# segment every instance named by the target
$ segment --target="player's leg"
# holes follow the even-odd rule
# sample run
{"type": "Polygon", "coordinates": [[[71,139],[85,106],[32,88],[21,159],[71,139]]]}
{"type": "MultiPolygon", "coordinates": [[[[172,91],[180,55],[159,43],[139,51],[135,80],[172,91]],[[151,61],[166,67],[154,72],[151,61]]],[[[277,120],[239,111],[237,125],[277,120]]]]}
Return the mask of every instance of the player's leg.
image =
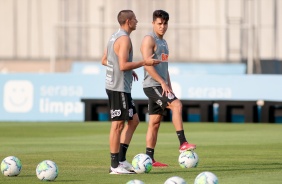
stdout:
{"type": "Polygon", "coordinates": [[[180,100],[178,99],[176,99],[170,103],[168,101],[168,105],[167,108],[169,108],[172,112],[172,122],[174,126],[176,131],[178,131],[183,130],[183,126],[182,113],[182,104],[180,100]]]}
{"type": "Polygon", "coordinates": [[[111,158],[111,167],[113,168],[117,168],[119,164],[119,152],[120,142],[121,132],[124,126],[124,121],[112,121],[109,137],[110,150],[111,158]]]}
{"type": "Polygon", "coordinates": [[[132,165],[128,162],[126,160],[126,156],[127,150],[131,141],[133,134],[137,127],[139,123],[139,119],[135,106],[134,101],[133,101],[130,93],[126,93],[124,99],[124,103],[122,104],[126,104],[128,111],[127,110],[128,116],[128,122],[125,126],[121,134],[120,141],[119,158],[119,162],[121,166],[129,171],[133,171],[133,169],[132,165]]]}
{"type": "Polygon", "coordinates": [[[137,127],[139,123],[139,118],[137,113],[136,112],[133,116],[133,119],[128,121],[128,122],[125,126],[121,134],[120,142],[119,161],[120,165],[124,167],[126,169],[132,172],[133,168],[131,164],[127,162],[126,157],[127,150],[131,141],[133,134],[137,127]]]}
{"type": "Polygon", "coordinates": [[[133,174],[133,172],[131,172],[122,167],[119,163],[119,153],[120,141],[120,137],[122,130],[124,126],[124,121],[113,121],[111,126],[109,138],[110,145],[111,163],[111,167],[109,173],[112,174],[133,174]]]}
{"type": "Polygon", "coordinates": [[[110,115],[112,123],[111,126],[109,138],[110,151],[111,159],[111,165],[109,173],[112,174],[129,174],[134,173],[128,171],[119,165],[119,151],[120,143],[121,133],[124,127],[125,120],[127,119],[128,115],[128,109],[124,109],[122,105],[123,103],[123,98],[124,94],[119,92],[107,90],[106,89],[109,100],[110,114],[110,115]]]}
{"type": "Polygon", "coordinates": [[[196,149],[196,145],[194,144],[190,144],[186,139],[183,127],[182,112],[182,104],[180,100],[175,97],[176,98],[172,100],[174,101],[168,102],[167,108],[171,109],[172,113],[172,121],[176,131],[180,144],[180,146],[179,151],[182,152],[187,150],[191,150],[196,149]]]}
{"type": "Polygon", "coordinates": [[[166,167],[169,165],[159,162],[157,162],[154,157],[154,153],[157,141],[159,128],[160,127],[160,123],[162,119],[163,116],[159,114],[154,114],[149,116],[149,120],[147,132],[146,137],[146,154],[150,156],[150,157],[153,161],[153,167],[166,167]]]}
{"type": "Polygon", "coordinates": [[[149,112],[149,119],[146,137],[146,154],[150,156],[150,157],[153,161],[153,166],[156,167],[165,167],[168,165],[167,164],[156,162],[154,158],[154,153],[157,141],[158,133],[161,121],[166,111],[164,109],[161,102],[160,95],[160,89],[154,88],[145,88],[144,91],[147,96],[148,96],[149,100],[148,108],[149,112]]]}
{"type": "Polygon", "coordinates": [[[149,119],[147,131],[146,138],[146,146],[153,149],[155,148],[157,140],[158,132],[160,125],[160,123],[162,119],[162,115],[156,114],[151,114],[153,115],[149,115],[149,119]]]}
{"type": "Polygon", "coordinates": [[[154,157],[154,152],[157,141],[159,126],[160,128],[160,123],[162,119],[163,116],[159,114],[152,114],[154,115],[149,115],[149,119],[147,132],[146,137],[146,154],[150,156],[150,157],[153,161],[153,167],[166,167],[169,165],[159,162],[157,162],[154,157]]]}
{"type": "MultiPolygon", "coordinates": [[[[128,146],[130,143],[133,136],[133,134],[137,127],[139,123],[139,119],[138,114],[134,114],[133,117],[133,119],[128,121],[128,122],[124,127],[123,131],[122,131],[120,140],[120,144],[122,144],[128,147],[128,146]]],[[[122,159],[121,161],[123,161],[122,159]]]]}

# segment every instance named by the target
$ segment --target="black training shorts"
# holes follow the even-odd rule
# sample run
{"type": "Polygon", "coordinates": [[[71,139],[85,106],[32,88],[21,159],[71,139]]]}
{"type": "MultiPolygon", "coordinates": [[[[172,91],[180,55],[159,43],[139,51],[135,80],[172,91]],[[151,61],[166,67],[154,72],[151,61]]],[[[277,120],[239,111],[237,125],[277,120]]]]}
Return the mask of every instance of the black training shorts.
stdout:
{"type": "Polygon", "coordinates": [[[113,91],[106,89],[106,92],[108,96],[108,99],[110,111],[110,117],[111,121],[130,120],[134,119],[133,118],[133,115],[136,114],[136,110],[135,105],[133,99],[132,101],[131,93],[127,93],[123,92],[113,91]]]}
{"type": "Polygon", "coordinates": [[[163,116],[167,115],[167,110],[168,103],[170,103],[174,101],[174,100],[178,98],[172,93],[170,93],[167,97],[166,94],[162,95],[163,91],[162,87],[160,86],[157,86],[153,87],[143,88],[145,95],[149,98],[148,107],[149,115],[156,114],[165,115],[163,116]]]}

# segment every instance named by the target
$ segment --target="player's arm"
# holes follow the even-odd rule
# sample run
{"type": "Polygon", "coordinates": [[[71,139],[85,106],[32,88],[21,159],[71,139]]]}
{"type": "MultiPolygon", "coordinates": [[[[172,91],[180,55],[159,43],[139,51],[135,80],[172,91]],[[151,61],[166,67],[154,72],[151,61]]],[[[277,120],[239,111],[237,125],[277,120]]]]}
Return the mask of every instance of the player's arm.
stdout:
{"type": "Polygon", "coordinates": [[[101,61],[102,65],[105,65],[106,67],[107,63],[107,49],[105,49],[104,52],[102,59],[102,63],[101,61]]]}
{"type": "MultiPolygon", "coordinates": [[[[156,47],[154,39],[150,36],[145,36],[142,42],[141,48],[141,52],[143,57],[143,59],[154,54],[155,48],[156,47]]],[[[163,89],[163,94],[166,93],[166,95],[170,92],[172,92],[171,88],[170,88],[159,74],[158,74],[153,66],[144,66],[144,67],[151,77],[155,79],[156,81],[160,83],[163,89]]]]}
{"type": "MultiPolygon", "coordinates": [[[[148,35],[144,37],[142,41],[141,48],[140,48],[143,59],[152,56],[154,53],[155,47],[155,43],[154,39],[150,36],[148,36],[148,35]]],[[[144,67],[149,74],[157,81],[161,84],[161,83],[165,82],[159,75],[156,71],[154,67],[152,66],[144,66],[144,67]]]]}
{"type": "Polygon", "coordinates": [[[131,42],[129,37],[127,36],[121,36],[121,37],[117,39],[115,44],[114,45],[115,51],[118,57],[119,61],[120,70],[123,71],[135,69],[145,65],[155,65],[159,63],[160,61],[153,59],[152,56],[145,60],[141,61],[132,62],[128,62],[129,57],[129,53],[132,48],[131,47],[131,42]]]}

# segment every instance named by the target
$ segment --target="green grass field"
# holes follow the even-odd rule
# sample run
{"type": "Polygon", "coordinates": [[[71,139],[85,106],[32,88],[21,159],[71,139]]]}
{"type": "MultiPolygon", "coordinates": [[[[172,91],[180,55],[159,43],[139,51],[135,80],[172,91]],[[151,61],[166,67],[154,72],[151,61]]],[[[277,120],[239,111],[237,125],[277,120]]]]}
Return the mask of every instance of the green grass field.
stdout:
{"type": "MultiPolygon", "coordinates": [[[[54,183],[81,184],[92,184],[96,183],[106,184],[125,183],[132,179],[139,179],[146,183],[162,184],[168,178],[172,176],[179,176],[185,179],[188,184],[193,184],[196,176],[203,171],[210,171],[216,174],[219,179],[219,184],[282,184],[282,125],[272,124],[232,124],[214,123],[210,124],[206,123],[185,123],[185,132],[186,136],[191,143],[197,144],[196,152],[199,157],[199,163],[197,168],[183,169],[178,165],[178,140],[172,124],[168,123],[162,123],[159,134],[155,155],[156,160],[169,164],[169,168],[153,168],[149,174],[120,175],[109,175],[108,171],[110,164],[109,155],[108,136],[110,123],[0,123],[0,160],[11,155],[17,156],[21,160],[23,167],[19,176],[15,177],[6,177],[0,174],[0,183],[29,184],[42,183],[36,176],[35,171],[37,164],[42,161],[47,159],[55,161],[59,168],[59,175],[54,183]]],[[[139,153],[145,152],[145,136],[147,127],[146,123],[140,123],[134,136],[128,151],[127,158],[130,162],[134,156],[139,153]]]]}

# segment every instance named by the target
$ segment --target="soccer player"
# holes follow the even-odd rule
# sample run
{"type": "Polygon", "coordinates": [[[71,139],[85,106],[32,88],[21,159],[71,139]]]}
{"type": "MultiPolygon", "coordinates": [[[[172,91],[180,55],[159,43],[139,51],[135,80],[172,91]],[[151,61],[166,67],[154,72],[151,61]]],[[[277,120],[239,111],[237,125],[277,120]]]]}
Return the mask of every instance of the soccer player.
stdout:
{"type": "Polygon", "coordinates": [[[152,158],[154,167],[164,167],[168,166],[167,164],[156,162],[154,158],[154,150],[156,145],[158,132],[162,118],[162,117],[166,115],[168,110],[172,110],[172,122],[176,131],[180,144],[179,151],[182,152],[188,150],[192,150],[196,148],[196,145],[188,143],[185,136],[183,128],[182,113],[182,105],[181,101],[177,98],[173,92],[170,79],[168,68],[168,61],[169,51],[167,43],[164,38],[163,38],[166,32],[168,27],[169,15],[166,11],[161,10],[157,10],[153,12],[153,20],[152,24],[153,28],[153,31],[144,37],[142,43],[141,48],[141,52],[144,59],[154,54],[153,58],[158,59],[162,61],[159,65],[153,66],[144,66],[144,72],[145,74],[143,84],[143,88],[145,95],[149,98],[148,104],[149,120],[146,138],[146,153],[152,158]]]}
{"type": "Polygon", "coordinates": [[[161,62],[155,59],[153,59],[151,55],[142,61],[132,62],[133,54],[133,50],[130,37],[130,33],[136,29],[137,21],[136,17],[133,11],[129,10],[121,10],[118,14],[117,18],[120,25],[120,29],[110,37],[107,47],[102,58],[102,64],[106,66],[106,92],[108,96],[110,111],[110,117],[112,122],[110,132],[109,138],[111,162],[110,174],[132,174],[132,165],[126,161],[126,153],[134,132],[139,122],[139,118],[136,112],[135,106],[131,96],[131,89],[133,78],[138,80],[138,76],[131,70],[144,66],[144,65],[153,66],[161,62]],[[128,122],[125,127],[125,121],[128,122]]]}

